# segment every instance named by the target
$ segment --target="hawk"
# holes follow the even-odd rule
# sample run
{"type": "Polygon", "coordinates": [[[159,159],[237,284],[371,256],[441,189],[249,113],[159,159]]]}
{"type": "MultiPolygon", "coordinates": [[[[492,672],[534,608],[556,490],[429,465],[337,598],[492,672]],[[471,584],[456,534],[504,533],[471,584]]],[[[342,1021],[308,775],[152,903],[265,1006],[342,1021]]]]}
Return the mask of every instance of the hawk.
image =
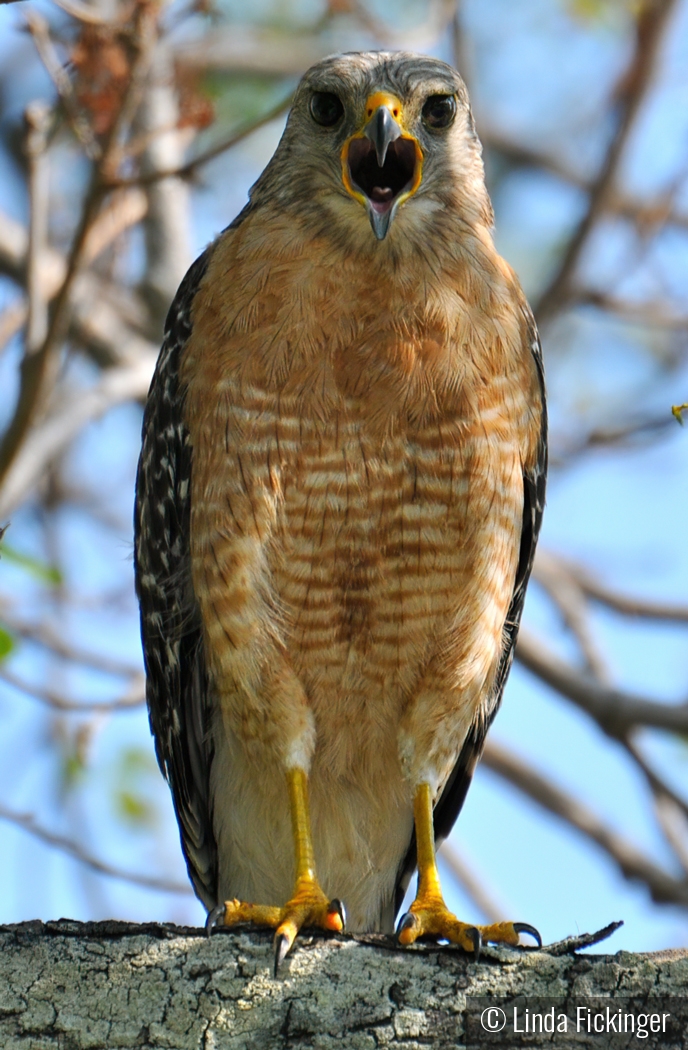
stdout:
{"type": "Polygon", "coordinates": [[[481,154],[464,84],[452,67],[432,58],[406,53],[351,53],[328,58],[307,71],[296,92],[283,137],[242,212],[191,267],[174,300],[146,408],[137,483],[135,561],[147,678],[147,699],[158,760],[171,789],[190,878],[214,925],[254,922],[275,927],[276,969],[303,925],[342,930],[345,901],[351,931],[390,931],[415,867],[419,871],[417,896],[397,929],[403,945],[425,935],[445,938],[478,955],[482,941],[518,944],[520,932],[540,936],[526,923],[505,922],[479,927],[458,920],[444,904],[434,855],[461,808],[508,675],[543,509],[546,466],[546,417],[541,352],[534,321],[515,274],[495,250],[481,154]]]}

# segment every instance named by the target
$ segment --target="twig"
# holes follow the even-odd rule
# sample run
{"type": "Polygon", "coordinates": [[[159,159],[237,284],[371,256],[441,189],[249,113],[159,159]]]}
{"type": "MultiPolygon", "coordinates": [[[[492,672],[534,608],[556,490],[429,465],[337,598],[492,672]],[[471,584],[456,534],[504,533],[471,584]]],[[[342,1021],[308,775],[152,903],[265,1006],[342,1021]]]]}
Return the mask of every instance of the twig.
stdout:
{"type": "Polygon", "coordinates": [[[94,170],[70,253],[64,280],[55,298],[53,312],[44,341],[35,352],[25,354],[21,368],[20,390],[14,414],[0,443],[0,483],[4,482],[11,466],[20,449],[39,403],[45,394],[45,378],[49,360],[67,331],[70,313],[72,288],[82,264],[89,231],[97,215],[118,157],[120,136],[129,123],[136,107],[143,78],[148,68],[153,41],[156,12],[152,5],[140,5],[137,9],[136,36],[139,49],[132,66],[130,79],[117,116],[110,130],[97,166],[94,170]]]}
{"type": "Polygon", "coordinates": [[[82,111],[75,96],[70,79],[54,48],[50,35],[48,24],[42,16],[34,9],[29,8],[25,13],[26,23],[42,62],[53,82],[61,100],[70,125],[88,158],[92,160],[97,159],[101,151],[85,115],[82,111]]]}
{"type": "Polygon", "coordinates": [[[559,610],[565,622],[577,641],[587,668],[595,678],[602,682],[609,682],[609,672],[590,629],[584,592],[575,579],[563,570],[559,561],[544,554],[536,559],[533,571],[533,576],[547,592],[559,610]]]}
{"type": "Polygon", "coordinates": [[[114,660],[106,655],[79,648],[65,641],[62,635],[47,623],[34,623],[16,618],[12,614],[6,603],[0,603],[0,620],[12,634],[41,646],[64,660],[92,668],[104,674],[120,677],[132,677],[140,673],[139,668],[114,660]]]}
{"type": "Polygon", "coordinates": [[[183,165],[175,168],[150,172],[127,178],[115,178],[110,180],[109,187],[116,188],[137,186],[144,187],[166,178],[187,178],[193,175],[196,170],[235,146],[253,133],[282,115],[291,105],[293,93],[291,93],[260,117],[244,125],[225,140],[204,151],[183,165]]]}
{"type": "Polygon", "coordinates": [[[617,739],[626,735],[635,726],[649,726],[683,734],[688,733],[688,703],[666,704],[606,686],[568,664],[557,656],[527,630],[521,629],[517,645],[517,658],[521,664],[563,696],[570,700],[592,717],[607,734],[617,739]]]}
{"type": "Polygon", "coordinates": [[[26,302],[19,300],[13,302],[4,309],[0,316],[0,353],[9,342],[22,328],[26,322],[28,315],[28,311],[26,302]]]}
{"type": "Polygon", "coordinates": [[[191,895],[191,890],[189,884],[127,871],[107,863],[92,855],[77,842],[64,836],[51,832],[36,821],[33,814],[16,812],[0,804],[0,818],[19,827],[51,847],[69,855],[86,866],[103,875],[156,891],[176,894],[191,895]]]}
{"type": "Polygon", "coordinates": [[[507,913],[506,909],[497,904],[486,890],[483,881],[479,879],[454,846],[445,840],[439,850],[439,857],[443,860],[458,883],[475,905],[486,920],[490,923],[494,923],[502,921],[507,913]]]}
{"type": "Polygon", "coordinates": [[[608,195],[615,179],[620,161],[631,131],[652,79],[665,27],[677,0],[646,0],[637,16],[635,52],[617,93],[620,97],[618,124],[599,173],[591,188],[588,207],[569,243],[557,270],[536,305],[535,312],[540,325],[550,319],[562,306],[569,296],[570,283],[583,249],[599,218],[606,208],[608,195]]]}
{"type": "Polygon", "coordinates": [[[642,773],[655,797],[662,796],[668,798],[688,819],[688,802],[679,795],[652,769],[631,737],[625,737],[620,741],[642,773]]]}
{"type": "Polygon", "coordinates": [[[30,355],[37,352],[46,336],[48,319],[47,312],[47,301],[40,275],[40,261],[47,245],[49,193],[48,173],[48,161],[46,150],[51,112],[46,102],[35,101],[26,107],[25,118],[27,131],[26,140],[26,151],[28,163],[28,181],[30,212],[26,275],[28,303],[27,312],[26,351],[30,355]]]}
{"type": "Polygon", "coordinates": [[[577,586],[590,598],[627,616],[681,623],[688,623],[688,606],[670,603],[657,602],[621,594],[599,582],[589,570],[577,563],[540,549],[537,554],[534,572],[538,577],[544,566],[546,572],[549,565],[556,563],[557,570],[575,581],[577,586]]]}
{"type": "Polygon", "coordinates": [[[26,695],[55,710],[65,713],[109,713],[125,711],[142,706],[145,702],[144,679],[142,674],[134,677],[127,692],[114,700],[104,701],[78,701],[48,689],[26,682],[3,665],[0,669],[0,678],[26,695]]]}
{"type": "Polygon", "coordinates": [[[653,900],[659,903],[672,903],[688,906],[688,879],[678,879],[655,864],[633,844],[608,826],[584,804],[564,791],[524,762],[493,741],[488,740],[482,759],[483,764],[513,785],[547,811],[554,814],[600,846],[618,866],[626,879],[641,879],[649,888],[653,900]]]}

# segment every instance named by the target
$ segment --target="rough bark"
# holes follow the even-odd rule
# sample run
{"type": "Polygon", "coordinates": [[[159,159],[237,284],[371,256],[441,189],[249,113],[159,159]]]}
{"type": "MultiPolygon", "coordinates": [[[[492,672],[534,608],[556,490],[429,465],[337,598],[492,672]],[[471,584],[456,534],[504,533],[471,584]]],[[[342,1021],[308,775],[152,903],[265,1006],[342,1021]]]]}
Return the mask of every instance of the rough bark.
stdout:
{"type": "MultiPolygon", "coordinates": [[[[271,935],[267,932],[221,931],[208,940],[199,930],[154,924],[139,926],[116,922],[87,924],[63,921],[0,927],[0,1045],[6,1050],[81,1050],[85,1048],[172,1048],[176,1050],[230,1050],[268,1048],[405,1048],[465,1046],[466,996],[488,996],[497,1003],[500,996],[610,997],[615,1004],[633,997],[636,1003],[662,996],[685,996],[688,986],[688,950],[652,954],[576,955],[565,942],[544,952],[487,948],[478,965],[454,947],[423,945],[401,950],[390,938],[378,937],[324,939],[302,935],[276,980],[271,973],[271,935]]],[[[611,1046],[611,1042],[548,1040],[528,1037],[527,1046],[611,1046]]],[[[637,1041],[635,1046],[684,1046],[685,1035],[668,1042],[637,1041]]]]}

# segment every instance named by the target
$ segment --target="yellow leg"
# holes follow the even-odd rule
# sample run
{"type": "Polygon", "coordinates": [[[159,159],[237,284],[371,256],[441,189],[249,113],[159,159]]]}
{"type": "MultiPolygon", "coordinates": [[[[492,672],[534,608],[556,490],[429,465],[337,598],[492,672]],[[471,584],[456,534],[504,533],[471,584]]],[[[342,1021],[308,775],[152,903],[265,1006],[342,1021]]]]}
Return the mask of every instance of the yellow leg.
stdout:
{"type": "Polygon", "coordinates": [[[344,908],[338,900],[329,900],[321,888],[316,875],[309,806],[307,774],[300,767],[287,771],[287,776],[296,864],[296,875],[294,891],[290,899],[283,907],[260,905],[233,900],[222,903],[209,914],[207,925],[209,933],[217,923],[229,926],[246,922],[275,927],[275,974],[302,926],[315,926],[333,932],[342,932],[345,924],[344,908]]]}
{"type": "Polygon", "coordinates": [[[477,959],[483,942],[504,943],[515,946],[519,944],[519,934],[523,932],[531,934],[541,946],[541,939],[534,927],[524,923],[503,922],[484,926],[475,926],[461,922],[448,910],[443,899],[436,861],[433,821],[433,800],[429,784],[421,783],[417,788],[414,799],[414,816],[417,846],[418,872],[418,885],[416,897],[410,909],[402,919],[398,928],[398,940],[405,945],[411,944],[420,937],[430,936],[445,939],[458,944],[467,951],[472,951],[477,959]]]}

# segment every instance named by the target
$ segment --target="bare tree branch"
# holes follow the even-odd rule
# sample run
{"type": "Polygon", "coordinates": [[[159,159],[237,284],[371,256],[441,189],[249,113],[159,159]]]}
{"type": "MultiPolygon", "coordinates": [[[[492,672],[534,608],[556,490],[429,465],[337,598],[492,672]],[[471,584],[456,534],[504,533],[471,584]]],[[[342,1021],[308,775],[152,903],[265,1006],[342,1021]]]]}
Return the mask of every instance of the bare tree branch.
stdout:
{"type": "Polygon", "coordinates": [[[155,354],[142,357],[136,365],[128,368],[112,369],[106,372],[98,383],[77,395],[76,391],[63,391],[60,401],[46,420],[25,438],[0,491],[0,519],[5,518],[26,499],[40,481],[47,464],[55,460],[87,425],[105,414],[109,409],[122,402],[144,398],[149,388],[155,362],[155,354]]]}
{"type": "Polygon", "coordinates": [[[533,571],[533,577],[543,584],[548,575],[565,580],[578,588],[589,598],[630,617],[663,620],[679,623],[688,623],[688,606],[678,604],[658,602],[622,594],[606,586],[583,565],[539,546],[533,571]]]}
{"type": "Polygon", "coordinates": [[[12,612],[7,602],[0,600],[0,619],[14,636],[25,639],[48,650],[61,659],[88,667],[108,675],[129,678],[140,674],[140,668],[112,658],[108,655],[81,648],[65,640],[64,635],[45,622],[35,623],[16,617],[12,612]]]}
{"type": "Polygon", "coordinates": [[[641,879],[647,885],[654,900],[659,903],[672,903],[688,906],[688,878],[676,878],[649,859],[633,844],[609,827],[586,806],[492,740],[488,740],[482,759],[483,764],[513,785],[547,811],[554,814],[597,844],[617,864],[626,879],[641,879]]]}
{"type": "Polygon", "coordinates": [[[509,910],[501,906],[486,889],[483,880],[479,879],[470,866],[452,843],[444,840],[439,850],[439,856],[447,866],[452,875],[489,924],[503,921],[509,910]]]}
{"type": "Polygon", "coordinates": [[[629,730],[637,726],[655,727],[677,733],[688,733],[688,703],[670,704],[658,702],[603,685],[584,672],[579,671],[554,654],[540,639],[536,639],[530,632],[522,628],[519,634],[516,653],[520,663],[556,691],[587,712],[607,734],[616,738],[626,735],[629,730]]]}
{"type": "Polygon", "coordinates": [[[536,304],[535,313],[541,325],[549,320],[569,297],[570,284],[583,249],[594,227],[607,206],[607,199],[616,176],[620,161],[636,119],[652,82],[665,29],[677,0],[645,0],[637,17],[635,50],[629,66],[617,90],[618,119],[617,126],[598,175],[592,186],[587,210],[570,240],[557,270],[536,304]]]}
{"type": "Polygon", "coordinates": [[[22,829],[46,844],[72,857],[94,871],[102,875],[137,885],[150,890],[174,894],[191,895],[191,889],[189,884],[127,871],[105,862],[89,853],[81,844],[64,836],[55,833],[40,825],[32,814],[15,812],[0,803],[0,819],[7,821],[22,829]]]}
{"type": "Polygon", "coordinates": [[[53,709],[65,713],[110,713],[127,711],[145,704],[145,679],[141,673],[134,676],[127,691],[113,700],[89,701],[75,700],[71,697],[62,695],[56,691],[27,682],[12,672],[5,665],[0,665],[0,679],[28,696],[53,709]]]}
{"type": "Polygon", "coordinates": [[[117,162],[120,146],[120,136],[131,120],[139,101],[143,80],[148,70],[155,40],[154,31],[157,12],[147,5],[141,5],[136,11],[136,43],[138,50],[131,69],[128,85],[122,97],[119,110],[108,133],[98,164],[94,169],[70,252],[65,277],[56,296],[47,333],[40,347],[25,354],[22,364],[19,395],[13,416],[0,443],[0,484],[4,481],[20,449],[40,401],[45,395],[45,378],[50,359],[67,332],[73,286],[84,259],[87,238],[107,190],[106,179],[110,177],[117,162]]]}

